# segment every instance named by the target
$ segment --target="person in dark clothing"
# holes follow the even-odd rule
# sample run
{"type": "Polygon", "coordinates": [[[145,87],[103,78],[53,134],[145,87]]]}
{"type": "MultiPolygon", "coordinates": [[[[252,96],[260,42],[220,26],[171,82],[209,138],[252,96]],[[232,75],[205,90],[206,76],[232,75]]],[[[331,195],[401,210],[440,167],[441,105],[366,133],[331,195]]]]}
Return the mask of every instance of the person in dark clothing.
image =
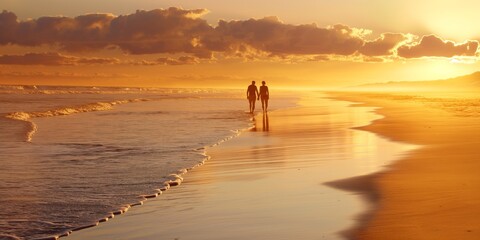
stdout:
{"type": "Polygon", "coordinates": [[[249,105],[250,113],[253,113],[255,109],[255,101],[257,100],[257,96],[259,96],[259,93],[257,88],[255,84],[255,81],[252,81],[252,84],[248,86],[247,91],[247,98],[249,101],[249,105]]]}
{"type": "Polygon", "coordinates": [[[257,99],[261,99],[262,107],[263,111],[266,112],[267,112],[269,96],[269,91],[265,81],[262,81],[262,86],[260,86],[260,91],[257,99]]]}

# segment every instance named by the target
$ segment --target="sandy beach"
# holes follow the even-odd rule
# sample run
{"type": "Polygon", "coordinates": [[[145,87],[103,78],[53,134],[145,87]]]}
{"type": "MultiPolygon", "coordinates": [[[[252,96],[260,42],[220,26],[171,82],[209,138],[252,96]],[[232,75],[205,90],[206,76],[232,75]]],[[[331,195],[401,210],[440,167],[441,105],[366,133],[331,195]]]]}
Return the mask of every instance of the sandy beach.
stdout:
{"type": "MultiPolygon", "coordinates": [[[[354,120],[353,130],[343,125],[344,133],[332,131],[322,115],[325,105],[301,102],[302,107],[274,112],[256,117],[256,128],[228,142],[207,150],[211,158],[206,164],[188,173],[183,185],[166,192],[160,197],[105,224],[72,234],[68,239],[228,239],[294,239],[300,237],[307,239],[474,239],[480,238],[479,201],[480,178],[477,173],[479,168],[477,147],[480,125],[476,99],[440,99],[380,94],[353,94],[333,93],[333,98],[364,103],[352,105],[349,109],[356,109],[347,116],[354,120]],[[383,154],[364,155],[353,161],[329,161],[328,156],[343,154],[346,159],[364,154],[372,147],[382,149],[383,154]],[[324,138],[335,138],[340,142],[345,136],[354,143],[325,146],[324,138]],[[364,106],[382,107],[374,111],[386,117],[368,113],[374,109],[364,106]]],[[[348,106],[346,102],[338,102],[332,109],[348,106]]],[[[327,122],[342,122],[341,116],[327,122]]]]}
{"type": "Polygon", "coordinates": [[[369,185],[356,186],[354,181],[341,182],[342,187],[365,192],[378,197],[374,198],[378,208],[360,229],[354,232],[357,239],[480,239],[480,209],[477,204],[480,200],[480,177],[478,173],[480,166],[478,149],[480,128],[480,111],[478,98],[418,97],[421,95],[353,94],[337,93],[333,96],[352,101],[363,102],[367,105],[383,107],[376,111],[387,117],[374,121],[371,125],[360,128],[375,133],[393,140],[421,145],[421,148],[413,152],[406,158],[393,164],[388,171],[370,176],[369,181],[363,181],[369,185]]]}
{"type": "Polygon", "coordinates": [[[300,102],[300,107],[259,114],[255,117],[256,127],[231,140],[206,150],[211,157],[205,164],[190,171],[185,175],[182,185],[170,189],[157,198],[147,201],[143,206],[133,208],[126,213],[96,227],[72,233],[67,239],[298,239],[344,239],[346,230],[351,229],[359,224],[359,218],[373,207],[364,194],[340,190],[325,184],[336,180],[373,173],[408,153],[415,146],[393,142],[366,131],[353,130],[352,127],[368,125],[372,120],[382,117],[372,112],[372,107],[350,107],[351,103],[325,99],[318,93],[300,102]]]}

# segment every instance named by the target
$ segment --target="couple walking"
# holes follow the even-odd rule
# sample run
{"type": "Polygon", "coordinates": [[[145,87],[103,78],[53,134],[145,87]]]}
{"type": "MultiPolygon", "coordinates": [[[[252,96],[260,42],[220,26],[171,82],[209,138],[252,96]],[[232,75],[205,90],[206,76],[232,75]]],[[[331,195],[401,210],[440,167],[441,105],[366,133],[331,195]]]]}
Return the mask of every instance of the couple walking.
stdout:
{"type": "Polygon", "coordinates": [[[256,100],[260,100],[261,98],[262,107],[263,111],[267,113],[269,95],[269,91],[267,86],[265,85],[265,81],[262,81],[262,86],[260,86],[260,93],[258,90],[256,84],[255,86],[255,81],[252,81],[252,84],[248,86],[247,91],[247,99],[249,100],[250,112],[251,113],[253,113],[255,109],[255,104],[256,100]]]}

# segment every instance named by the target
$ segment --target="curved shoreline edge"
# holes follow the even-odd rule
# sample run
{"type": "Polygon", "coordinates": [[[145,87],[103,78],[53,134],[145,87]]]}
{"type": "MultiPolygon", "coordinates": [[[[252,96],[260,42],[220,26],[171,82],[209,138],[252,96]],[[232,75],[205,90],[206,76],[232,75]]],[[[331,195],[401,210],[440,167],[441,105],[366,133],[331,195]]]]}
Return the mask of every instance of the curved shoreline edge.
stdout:
{"type": "MultiPolygon", "coordinates": [[[[391,167],[398,161],[402,161],[406,157],[402,157],[387,165],[375,172],[369,174],[351,177],[344,179],[340,179],[324,183],[324,185],[337,189],[358,194],[361,199],[363,199],[366,205],[364,211],[356,216],[355,219],[357,223],[349,228],[343,230],[337,233],[347,239],[357,239],[357,233],[368,226],[369,221],[370,221],[379,209],[379,207],[381,196],[381,192],[377,183],[382,174],[388,174],[388,171],[392,171],[391,167]]],[[[364,128],[373,125],[378,121],[388,117],[388,116],[379,112],[382,107],[378,105],[365,103],[364,99],[360,99],[349,97],[345,97],[337,92],[326,92],[328,98],[335,100],[352,102],[348,107],[373,107],[372,112],[381,116],[382,118],[371,121],[368,125],[355,127],[352,127],[353,130],[366,131],[370,132],[380,137],[386,138],[394,142],[401,142],[392,139],[387,136],[379,134],[374,131],[365,130],[364,128]]],[[[411,152],[407,154],[412,154],[411,152]]]]}
{"type": "Polygon", "coordinates": [[[141,199],[137,202],[125,205],[119,209],[115,211],[108,213],[105,217],[100,219],[94,223],[81,226],[75,228],[63,233],[59,235],[51,236],[44,238],[38,238],[34,240],[57,240],[61,238],[70,236],[72,234],[77,231],[95,227],[102,223],[106,222],[118,215],[122,215],[128,211],[133,207],[141,206],[146,201],[150,199],[157,198],[172,187],[178,186],[182,184],[183,180],[183,175],[194,169],[203,165],[207,161],[211,158],[206,152],[206,148],[215,147],[238,136],[243,132],[255,130],[256,124],[255,117],[261,114],[258,112],[250,118],[248,126],[244,128],[230,131],[234,133],[210,145],[200,148],[191,150],[196,151],[203,156],[202,160],[193,166],[185,169],[181,169],[176,172],[169,175],[165,177],[166,181],[164,181],[162,186],[157,189],[155,189],[153,193],[149,194],[144,194],[139,196],[141,199]]]}
{"type": "Polygon", "coordinates": [[[121,215],[125,213],[131,209],[129,208],[140,206],[144,204],[144,202],[150,199],[157,198],[172,187],[181,185],[183,181],[183,177],[187,172],[192,170],[204,164],[211,158],[207,155],[205,149],[207,147],[214,147],[222,143],[230,140],[240,135],[242,131],[247,131],[253,128],[253,126],[240,130],[232,131],[234,134],[226,137],[213,144],[197,149],[193,149],[193,151],[199,151],[199,154],[203,156],[202,160],[193,166],[188,168],[177,170],[176,173],[172,173],[167,176],[162,178],[166,179],[163,183],[163,185],[157,189],[155,189],[153,193],[147,194],[143,194],[138,197],[142,198],[137,202],[125,205],[119,209],[115,211],[108,213],[105,217],[100,219],[94,223],[81,226],[75,228],[61,234],[44,238],[38,238],[33,240],[56,240],[70,235],[77,231],[95,227],[104,222],[106,222],[118,215],[121,215]]]}
{"type": "MultiPolygon", "coordinates": [[[[330,92],[329,96],[334,99],[361,102],[363,106],[383,107],[374,111],[386,117],[375,121],[368,125],[357,129],[371,132],[394,141],[408,143],[423,146],[406,155],[383,171],[374,174],[328,183],[332,186],[357,193],[365,197],[371,205],[370,210],[358,218],[358,225],[342,233],[348,239],[393,239],[480,239],[480,208],[477,204],[480,200],[480,178],[478,171],[480,164],[478,157],[480,122],[476,115],[466,117],[460,108],[453,112],[449,105],[458,108],[458,102],[452,103],[446,100],[431,99],[437,103],[443,103],[433,106],[428,99],[421,102],[415,101],[415,97],[396,96],[391,94],[371,93],[352,93],[330,92]]],[[[465,99],[462,104],[475,107],[474,100],[465,99]]]]}
{"type": "MultiPolygon", "coordinates": [[[[155,198],[171,188],[182,184],[183,180],[183,175],[189,171],[204,164],[211,157],[206,154],[206,148],[210,147],[214,147],[220,144],[238,136],[243,132],[255,128],[255,122],[253,115],[249,120],[248,124],[245,128],[232,130],[223,138],[212,144],[191,150],[202,156],[202,160],[190,167],[177,170],[168,175],[161,178],[165,180],[158,188],[149,193],[139,195],[139,201],[126,204],[117,209],[107,213],[105,216],[89,224],[77,226],[67,231],[54,235],[38,238],[34,238],[34,240],[56,240],[70,235],[74,232],[94,227],[128,211],[133,207],[140,206],[149,199],[155,198]]],[[[33,119],[38,118],[63,116],[81,113],[103,111],[114,109],[116,105],[141,102],[154,101],[155,99],[136,98],[134,99],[129,99],[106,102],[97,102],[74,106],[57,108],[52,110],[29,112],[15,112],[7,113],[4,118],[14,121],[18,121],[26,124],[26,130],[24,134],[24,142],[31,143],[34,135],[38,128],[33,119]]],[[[5,237],[8,239],[20,239],[15,236],[5,235],[0,233],[0,238],[5,237]]]]}

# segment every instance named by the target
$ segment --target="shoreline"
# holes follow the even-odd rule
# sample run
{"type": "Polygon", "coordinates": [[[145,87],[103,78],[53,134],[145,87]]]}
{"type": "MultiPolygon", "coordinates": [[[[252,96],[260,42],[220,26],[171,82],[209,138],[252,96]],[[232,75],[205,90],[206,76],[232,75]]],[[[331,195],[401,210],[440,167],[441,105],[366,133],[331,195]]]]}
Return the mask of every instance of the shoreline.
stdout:
{"type": "Polygon", "coordinates": [[[367,132],[354,130],[349,128],[367,124],[373,119],[378,117],[366,108],[350,108],[348,103],[329,100],[324,106],[307,101],[299,108],[270,112],[266,115],[257,114],[255,128],[217,147],[208,148],[208,153],[212,158],[201,167],[189,172],[181,186],[175,188],[174,192],[166,192],[161,199],[154,199],[135,211],[131,211],[114,221],[73,234],[69,239],[155,239],[161,236],[166,239],[180,238],[201,239],[243,239],[250,238],[265,239],[273,237],[277,239],[291,239],[298,236],[315,239],[322,236],[328,239],[342,239],[341,231],[356,224],[355,216],[363,212],[368,207],[362,199],[347,192],[338,190],[324,184],[333,180],[377,171],[384,166],[385,156],[372,162],[362,160],[377,152],[377,148],[373,148],[366,154],[362,146],[366,140],[380,147],[392,148],[389,157],[391,162],[396,159],[395,155],[405,151],[403,145],[387,141],[367,132]],[[355,123],[349,121],[354,114],[355,123]],[[350,143],[352,138],[356,139],[355,143],[350,143]],[[155,226],[160,223],[161,228],[155,226]]]}
{"type": "Polygon", "coordinates": [[[420,102],[412,101],[415,97],[410,98],[388,94],[365,94],[357,93],[351,94],[329,93],[335,99],[363,102],[362,106],[374,106],[380,108],[374,111],[386,117],[373,121],[372,124],[357,129],[371,132],[395,141],[421,145],[422,147],[412,152],[407,156],[389,166],[385,171],[365,176],[365,184],[358,186],[358,181],[350,182],[346,180],[332,183],[342,189],[359,192],[368,196],[373,206],[370,212],[361,216],[360,225],[347,231],[346,235],[354,239],[470,239],[480,239],[480,221],[478,217],[480,210],[477,204],[480,200],[480,178],[477,174],[480,164],[475,160],[480,155],[475,151],[479,144],[478,135],[480,128],[478,117],[464,117],[461,112],[454,114],[448,102],[441,107],[432,107],[427,98],[420,102]]]}
{"type": "MultiPolygon", "coordinates": [[[[172,188],[174,188],[182,184],[184,176],[189,172],[205,164],[211,157],[207,154],[206,149],[215,147],[221,144],[239,136],[243,132],[253,131],[256,127],[255,117],[261,116],[262,112],[258,112],[254,115],[248,117],[248,121],[244,127],[234,130],[230,130],[230,134],[214,143],[195,149],[190,149],[203,157],[202,160],[197,163],[196,164],[186,168],[179,169],[164,177],[165,181],[156,188],[149,191],[138,196],[138,200],[131,203],[127,203],[110,212],[106,213],[104,217],[102,217],[95,222],[89,223],[84,225],[80,225],[70,230],[58,234],[40,238],[35,238],[35,240],[45,240],[64,239],[72,234],[76,233],[79,231],[96,227],[115,218],[119,217],[132,209],[142,205],[159,197],[172,188]]],[[[4,118],[10,121],[18,121],[36,124],[31,119],[21,120],[9,117],[4,118]]],[[[136,99],[132,100],[119,100],[116,102],[124,101],[128,101],[128,103],[137,102],[136,99]]],[[[273,110],[270,112],[296,107],[287,107],[273,110]]],[[[92,110],[85,112],[99,111],[97,110],[92,110]]],[[[141,103],[146,100],[140,99],[141,103]]],[[[52,111],[44,111],[48,113],[52,111]]],[[[91,103],[86,106],[92,105],[91,103]]],[[[281,100],[285,101],[287,100],[283,99],[281,100]]]]}
{"type": "MultiPolygon", "coordinates": [[[[42,195],[30,190],[27,195],[45,196],[42,202],[46,208],[25,219],[41,219],[49,226],[30,228],[29,220],[15,222],[15,218],[9,216],[18,216],[9,212],[18,212],[15,207],[9,207],[13,211],[4,211],[2,218],[6,220],[2,226],[2,233],[8,233],[12,236],[31,238],[41,238],[52,239],[70,234],[71,230],[77,230],[97,225],[97,224],[129,210],[131,206],[140,205],[144,198],[150,198],[162,193],[163,181],[173,181],[169,185],[179,184],[180,178],[167,175],[172,174],[182,175],[177,170],[191,167],[203,160],[205,156],[200,156],[204,151],[204,147],[224,140],[228,137],[238,134],[231,129],[241,129],[248,128],[251,124],[250,117],[246,115],[240,110],[220,114],[223,105],[227,111],[234,106],[239,106],[243,101],[235,99],[218,104],[216,99],[208,100],[192,98],[186,98],[183,102],[176,99],[166,100],[177,103],[172,114],[181,113],[182,105],[188,111],[194,104],[219,107],[219,114],[209,110],[197,121],[183,121],[190,123],[207,123],[194,128],[182,125],[182,119],[175,116],[167,117],[160,111],[157,102],[153,102],[122,105],[108,113],[87,112],[66,117],[56,117],[38,118],[38,126],[42,129],[33,144],[21,143],[18,152],[34,155],[36,149],[46,149],[43,155],[47,156],[52,152],[51,162],[33,159],[25,157],[26,161],[16,161],[22,163],[32,159],[32,167],[27,169],[37,169],[36,173],[41,173],[44,169],[57,177],[51,180],[47,177],[43,178],[35,174],[39,189],[44,182],[45,188],[52,193],[42,195]],[[114,129],[100,127],[94,122],[112,122],[104,119],[114,119],[118,114],[122,117],[122,124],[141,116],[143,120],[161,120],[154,123],[166,122],[170,119],[179,119],[175,122],[188,132],[191,140],[187,139],[181,142],[182,146],[177,147],[162,136],[171,136],[177,132],[174,127],[170,133],[156,130],[161,134],[140,134],[136,131],[129,131],[133,138],[139,140],[146,139],[147,144],[151,142],[149,136],[157,136],[152,144],[158,151],[146,146],[135,146],[135,141],[122,141],[129,138],[115,137],[109,138],[109,131],[114,136],[122,136],[121,132],[114,129]],[[82,164],[77,168],[80,159],[94,162],[88,158],[95,155],[105,163],[112,159],[115,165],[103,164],[96,168],[80,168],[90,164],[82,164]],[[56,129],[69,129],[70,125],[83,129],[81,126],[93,126],[81,131],[76,131],[72,128],[73,135],[66,131],[56,131],[56,129]],[[172,165],[167,157],[167,164],[157,163],[148,159],[157,160],[159,155],[173,158],[172,165]],[[97,134],[103,136],[99,138],[89,134],[88,129],[98,133],[97,129],[106,134],[97,134]],[[59,148],[65,154],[74,149],[75,155],[66,155],[56,154],[59,148]],[[125,174],[117,174],[120,185],[108,180],[114,179],[116,172],[125,174]],[[97,182],[100,187],[89,191],[87,186],[94,186],[97,182]],[[116,164],[122,158],[130,161],[125,164],[116,164]],[[84,206],[76,201],[88,201],[90,205],[84,206]],[[111,194],[107,200],[102,202],[103,195],[111,194]],[[60,166],[50,170],[49,164],[60,166]],[[135,182],[140,184],[120,184],[125,182],[135,182]],[[150,173],[147,166],[155,166],[150,173]],[[12,227],[8,226],[8,221],[12,221],[12,227]],[[105,121],[97,121],[97,116],[105,121]],[[16,229],[28,229],[23,231],[16,231],[16,229]],[[197,133],[202,130],[206,134],[197,133]],[[161,151],[164,146],[167,151],[161,151]],[[126,169],[128,165],[134,168],[126,169]],[[68,212],[69,208],[76,210],[68,212]],[[227,120],[220,120],[225,116],[227,120]],[[70,168],[72,174],[67,173],[70,168]],[[120,170],[123,166],[126,171],[120,170]],[[123,144],[129,142],[133,145],[123,144]],[[174,163],[175,158],[180,158],[174,163]],[[109,166],[113,167],[111,172],[109,166]],[[129,179],[139,179],[135,181],[129,179]],[[129,114],[134,112],[138,114],[129,114]],[[73,179],[82,179],[77,181],[73,179]],[[58,172],[54,173],[57,168],[58,172]]],[[[29,207],[37,203],[33,201],[20,201],[16,204],[18,197],[12,197],[11,205],[29,207]]],[[[142,121],[136,121],[140,124],[125,124],[134,129],[138,125],[142,131],[142,121]]],[[[5,120],[20,125],[21,121],[5,118],[5,120]]],[[[21,169],[21,164],[11,164],[12,168],[21,169]]],[[[182,117],[193,119],[187,114],[177,114],[182,117]]],[[[7,171],[3,171],[3,176],[12,176],[7,171]]],[[[192,110],[190,115],[199,115],[192,110]]],[[[20,197],[27,196],[18,191],[20,197]]],[[[12,196],[18,193],[12,189],[12,196]]],[[[6,194],[6,199],[11,195],[6,194]]]]}
{"type": "Polygon", "coordinates": [[[166,179],[163,183],[163,185],[159,185],[157,189],[153,189],[148,193],[139,195],[138,201],[124,205],[113,211],[108,213],[102,218],[93,223],[75,227],[75,228],[63,233],[59,235],[55,235],[43,238],[37,238],[33,240],[49,240],[64,239],[79,231],[94,228],[126,213],[132,208],[142,206],[148,201],[156,199],[173,187],[180,186],[184,180],[184,175],[193,170],[205,164],[211,157],[211,156],[207,154],[206,149],[215,147],[234,138],[239,136],[243,131],[251,131],[255,126],[255,116],[254,116],[248,126],[242,129],[232,130],[232,134],[226,137],[221,139],[214,143],[197,149],[191,149],[195,151],[204,158],[201,161],[194,165],[188,168],[179,169],[162,178],[166,179]]]}

